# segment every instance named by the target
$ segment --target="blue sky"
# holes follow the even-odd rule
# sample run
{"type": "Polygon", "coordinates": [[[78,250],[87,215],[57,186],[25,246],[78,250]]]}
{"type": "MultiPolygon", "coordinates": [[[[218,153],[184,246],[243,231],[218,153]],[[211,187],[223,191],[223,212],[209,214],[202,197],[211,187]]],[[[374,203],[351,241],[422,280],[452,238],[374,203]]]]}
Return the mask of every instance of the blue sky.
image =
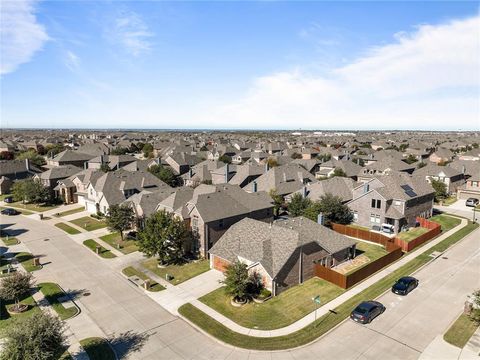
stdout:
{"type": "Polygon", "coordinates": [[[2,24],[1,113],[2,127],[154,128],[189,128],[420,129],[479,129],[479,77],[480,45],[478,4],[474,2],[185,2],[56,1],[2,1],[2,24]]]}

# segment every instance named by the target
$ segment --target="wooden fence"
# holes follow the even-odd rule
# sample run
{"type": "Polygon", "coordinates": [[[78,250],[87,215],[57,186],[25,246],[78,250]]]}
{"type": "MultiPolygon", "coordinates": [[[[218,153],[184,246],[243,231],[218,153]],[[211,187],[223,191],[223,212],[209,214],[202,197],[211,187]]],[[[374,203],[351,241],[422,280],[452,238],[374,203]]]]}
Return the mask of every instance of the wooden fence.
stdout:
{"type": "Polygon", "coordinates": [[[394,240],[395,244],[401,247],[404,252],[410,251],[422,244],[430,240],[435,237],[441,233],[441,225],[435,222],[428,220],[424,218],[417,217],[416,220],[420,225],[421,227],[429,229],[427,232],[408,242],[397,237],[394,240]]]}

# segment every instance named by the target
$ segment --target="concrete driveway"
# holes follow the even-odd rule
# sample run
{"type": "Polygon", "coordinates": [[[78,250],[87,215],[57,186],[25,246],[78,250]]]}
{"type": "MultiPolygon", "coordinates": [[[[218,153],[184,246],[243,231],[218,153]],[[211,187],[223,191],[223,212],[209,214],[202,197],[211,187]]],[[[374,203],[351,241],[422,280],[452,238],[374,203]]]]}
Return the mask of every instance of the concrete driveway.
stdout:
{"type": "MultiPolygon", "coordinates": [[[[456,202],[448,206],[443,206],[435,205],[434,208],[443,212],[446,212],[457,215],[462,216],[470,220],[473,220],[473,208],[471,207],[467,207],[465,204],[465,200],[457,200],[456,202]]],[[[480,221],[480,209],[475,212],[476,221],[480,221]]]]}

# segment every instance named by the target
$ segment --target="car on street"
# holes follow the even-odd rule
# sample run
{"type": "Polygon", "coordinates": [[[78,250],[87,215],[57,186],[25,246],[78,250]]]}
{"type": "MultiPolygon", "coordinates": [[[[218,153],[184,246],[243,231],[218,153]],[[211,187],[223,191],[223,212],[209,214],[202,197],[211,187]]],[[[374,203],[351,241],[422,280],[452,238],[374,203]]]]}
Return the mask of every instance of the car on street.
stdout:
{"type": "Polygon", "coordinates": [[[19,213],[18,211],[12,208],[6,208],[1,211],[2,216],[3,215],[7,215],[10,216],[14,215],[18,215],[19,213]]]}
{"type": "Polygon", "coordinates": [[[11,196],[7,196],[9,197],[5,197],[4,202],[7,203],[13,203],[14,201],[13,202],[13,197],[11,196]]]}
{"type": "Polygon", "coordinates": [[[475,206],[479,205],[479,199],[473,198],[468,198],[465,205],[469,207],[477,207],[475,206]]]}
{"type": "Polygon", "coordinates": [[[397,280],[393,286],[392,287],[392,292],[399,295],[406,295],[417,287],[419,283],[418,279],[408,276],[407,277],[403,277],[397,280]]]}
{"type": "Polygon", "coordinates": [[[379,302],[371,300],[373,301],[365,301],[359,304],[350,314],[350,318],[356,322],[364,324],[368,324],[375,318],[381,314],[386,310],[385,306],[379,302]]]}

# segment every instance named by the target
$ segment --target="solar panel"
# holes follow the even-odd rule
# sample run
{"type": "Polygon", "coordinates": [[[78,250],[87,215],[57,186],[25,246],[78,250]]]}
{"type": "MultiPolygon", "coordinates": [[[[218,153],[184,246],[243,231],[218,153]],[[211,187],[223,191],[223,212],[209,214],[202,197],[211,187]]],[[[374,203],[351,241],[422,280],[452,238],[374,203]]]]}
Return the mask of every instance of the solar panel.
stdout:
{"type": "Polygon", "coordinates": [[[418,195],[413,191],[413,190],[409,190],[405,192],[409,197],[414,197],[418,195]]]}
{"type": "Polygon", "coordinates": [[[414,190],[408,185],[401,185],[401,187],[405,192],[408,191],[414,190]]]}

